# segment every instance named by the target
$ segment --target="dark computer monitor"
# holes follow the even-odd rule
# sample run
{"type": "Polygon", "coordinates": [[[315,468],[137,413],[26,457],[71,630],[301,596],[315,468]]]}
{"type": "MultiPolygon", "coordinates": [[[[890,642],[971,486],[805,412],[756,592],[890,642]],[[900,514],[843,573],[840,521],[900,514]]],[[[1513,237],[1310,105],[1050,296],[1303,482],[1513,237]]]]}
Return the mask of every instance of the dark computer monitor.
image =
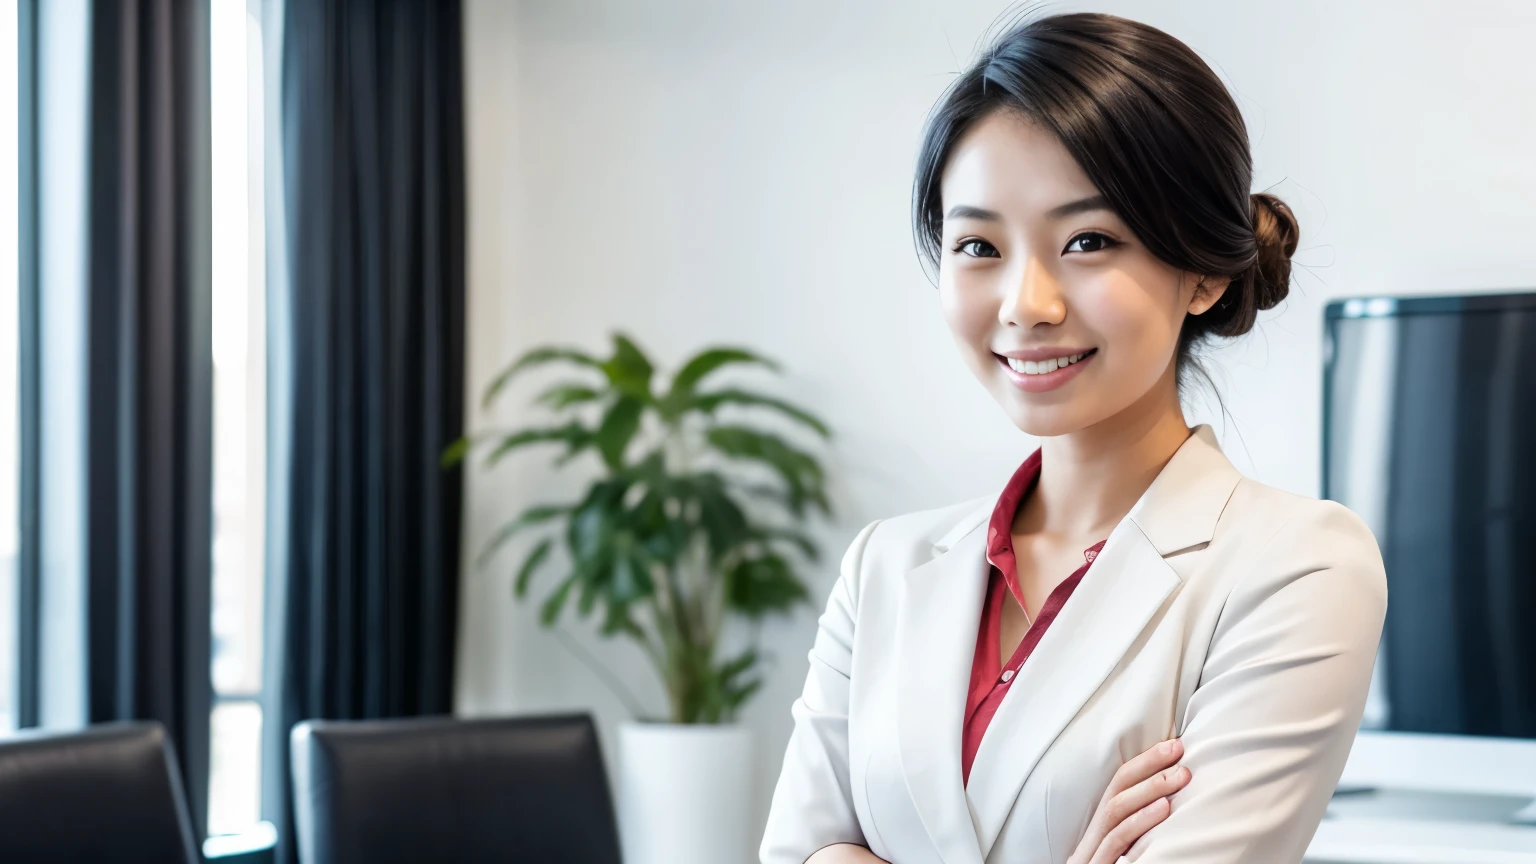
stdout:
{"type": "Polygon", "coordinates": [[[1366,519],[1382,548],[1389,585],[1388,611],[1364,728],[1394,732],[1536,740],[1536,293],[1340,300],[1329,303],[1325,312],[1322,495],[1343,503],[1366,519]]]}

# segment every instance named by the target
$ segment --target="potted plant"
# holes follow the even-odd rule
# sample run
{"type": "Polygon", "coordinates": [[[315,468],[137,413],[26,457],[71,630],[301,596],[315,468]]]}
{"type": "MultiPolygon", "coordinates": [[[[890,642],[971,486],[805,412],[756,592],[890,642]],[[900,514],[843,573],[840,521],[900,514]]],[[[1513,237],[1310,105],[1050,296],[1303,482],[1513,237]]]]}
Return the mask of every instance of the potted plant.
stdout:
{"type": "Polygon", "coordinates": [[[457,464],[474,447],[488,448],[487,466],[536,443],[564,445],[554,464],[562,466],[591,453],[600,467],[578,501],[534,504],[499,529],[480,556],[484,562],[513,537],[532,529],[546,532],[523,557],[512,585],[521,599],[561,546],[569,562],[549,583],[540,608],[543,625],[554,626],[567,606],[598,624],[601,634],[630,639],[653,665],[668,699],[665,718],[637,718],[621,727],[618,777],[621,823],[629,864],[737,861],[750,845],[751,733],[732,722],[738,709],[760,687],[758,649],[720,657],[721,630],[732,616],[750,620],[788,611],[808,598],[800,567],[818,558],[818,547],[802,529],[811,514],[831,515],[818,458],[775,431],[720,416],[726,408],[765,412],[823,439],[831,437],[825,423],[787,401],[735,386],[704,386],[725,366],[753,366],[779,371],[776,362],[739,347],[711,347],[686,360],[663,389],[657,387],[654,366],[631,338],[614,333],[611,355],[603,359],[570,347],[538,347],[520,356],[489,384],[483,398],[487,406],[523,371],[555,363],[575,370],[582,379],[557,381],[532,400],[555,414],[554,422],[463,438],[442,454],[445,465],[457,464]]]}

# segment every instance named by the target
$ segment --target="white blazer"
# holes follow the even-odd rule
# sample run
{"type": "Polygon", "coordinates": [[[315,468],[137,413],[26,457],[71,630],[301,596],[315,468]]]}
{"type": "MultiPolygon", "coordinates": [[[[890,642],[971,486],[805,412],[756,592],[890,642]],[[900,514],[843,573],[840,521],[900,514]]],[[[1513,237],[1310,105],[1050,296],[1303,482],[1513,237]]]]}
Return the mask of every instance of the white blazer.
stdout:
{"type": "Polygon", "coordinates": [[[894,864],[1060,864],[1072,853],[1114,772],[1127,760],[1165,738],[1182,735],[1193,779],[1173,797],[1170,817],[1149,833],[1141,864],[1294,864],[1302,859],[1342,770],[1362,714],[1386,606],[1385,574],[1376,541],[1360,519],[1341,505],[1291,494],[1244,478],[1223,455],[1209,426],[1202,425],[1187,439],[1120,524],[1012,684],[981,742],[967,785],[961,773],[962,716],[987,578],[984,532],[997,496],[876,521],[861,530],[847,552],[820,622],[760,851],[762,864],[799,864],[820,848],[838,842],[860,843],[894,864]]]}

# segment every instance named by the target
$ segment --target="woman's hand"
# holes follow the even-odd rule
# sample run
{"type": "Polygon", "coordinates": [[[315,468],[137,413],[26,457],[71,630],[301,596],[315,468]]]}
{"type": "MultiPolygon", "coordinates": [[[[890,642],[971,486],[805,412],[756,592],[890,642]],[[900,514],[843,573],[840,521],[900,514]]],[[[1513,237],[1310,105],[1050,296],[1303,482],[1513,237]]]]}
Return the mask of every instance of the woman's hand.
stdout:
{"type": "Polygon", "coordinates": [[[1176,738],[1155,746],[1125,763],[1116,773],[1102,797],[1085,835],[1067,864],[1115,864],[1143,834],[1169,816],[1171,805],[1168,797],[1188,784],[1191,774],[1187,768],[1176,764],[1183,754],[1182,742],[1176,738]]]}
{"type": "Polygon", "coordinates": [[[853,844],[836,844],[820,849],[809,857],[804,864],[890,864],[875,855],[865,847],[853,844]]]}
{"type": "MultiPolygon", "coordinates": [[[[1067,864],[1114,864],[1151,828],[1166,818],[1171,806],[1168,797],[1186,785],[1191,777],[1189,770],[1176,764],[1183,755],[1182,741],[1171,739],[1153,747],[1124,764],[1115,774],[1100,801],[1087,831],[1067,864]]],[[[818,850],[804,864],[889,864],[864,847],[853,844],[835,844],[818,850]]]]}

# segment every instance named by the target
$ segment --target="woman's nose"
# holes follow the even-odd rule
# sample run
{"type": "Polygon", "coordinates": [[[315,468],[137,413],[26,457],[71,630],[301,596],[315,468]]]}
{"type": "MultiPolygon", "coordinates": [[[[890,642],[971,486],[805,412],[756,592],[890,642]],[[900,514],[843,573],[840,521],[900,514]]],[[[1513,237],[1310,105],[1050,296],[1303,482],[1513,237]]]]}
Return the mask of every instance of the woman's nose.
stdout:
{"type": "Polygon", "coordinates": [[[1065,304],[1058,282],[1038,258],[1031,256],[1025,259],[1022,273],[1011,281],[1011,286],[1005,294],[999,313],[999,321],[1003,324],[1030,328],[1038,324],[1060,324],[1065,317],[1065,304]]]}

